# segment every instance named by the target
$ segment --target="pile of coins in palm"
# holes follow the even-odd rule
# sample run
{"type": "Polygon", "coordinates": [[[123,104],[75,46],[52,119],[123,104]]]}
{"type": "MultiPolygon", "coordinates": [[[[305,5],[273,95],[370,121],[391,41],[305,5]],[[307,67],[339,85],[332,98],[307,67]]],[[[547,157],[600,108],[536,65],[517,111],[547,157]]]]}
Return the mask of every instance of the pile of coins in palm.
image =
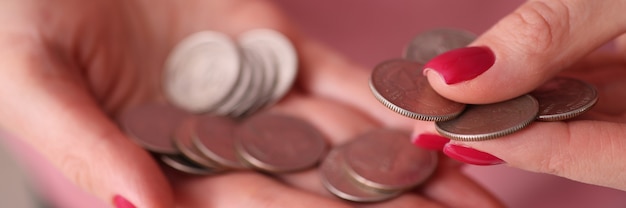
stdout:
{"type": "Polygon", "coordinates": [[[422,73],[424,64],[436,56],[447,51],[458,48],[465,47],[475,39],[475,35],[465,31],[454,29],[435,29],[417,35],[406,48],[403,59],[387,60],[376,66],[371,75],[370,82],[370,88],[376,98],[387,107],[399,114],[415,119],[429,121],[435,121],[437,131],[442,135],[451,139],[466,141],[476,141],[492,139],[507,135],[523,129],[534,121],[557,121],[569,119],[578,116],[592,108],[598,100],[597,90],[590,84],[580,80],[566,77],[555,77],[530,93],[505,101],[482,105],[468,105],[449,100],[436,93],[429,84],[427,79],[422,73]]]}
{"type": "Polygon", "coordinates": [[[276,31],[265,29],[255,29],[239,35],[236,40],[225,34],[214,31],[203,31],[191,34],[174,47],[165,64],[163,76],[163,89],[168,102],[145,103],[127,109],[119,116],[118,121],[128,136],[143,147],[156,155],[164,164],[183,172],[203,175],[235,170],[253,169],[272,173],[296,171],[315,166],[327,151],[327,143],[323,135],[309,123],[290,116],[267,112],[257,113],[281,99],[290,89],[297,74],[297,53],[288,38],[276,31]]]}
{"type": "Polygon", "coordinates": [[[207,175],[239,170],[255,170],[270,174],[278,174],[309,169],[321,163],[319,170],[322,182],[329,192],[343,199],[360,202],[373,202],[389,199],[425,181],[436,168],[438,158],[435,152],[412,147],[409,142],[409,136],[406,132],[389,129],[377,129],[352,138],[349,142],[329,150],[325,136],[309,123],[295,117],[264,110],[279,100],[289,91],[297,73],[297,55],[289,40],[278,32],[265,29],[251,30],[237,37],[236,43],[229,36],[213,31],[204,31],[193,34],[182,40],[172,51],[165,65],[163,88],[168,102],[145,103],[126,109],[118,118],[118,122],[129,138],[150,152],[165,166],[190,174],[207,175]]]}

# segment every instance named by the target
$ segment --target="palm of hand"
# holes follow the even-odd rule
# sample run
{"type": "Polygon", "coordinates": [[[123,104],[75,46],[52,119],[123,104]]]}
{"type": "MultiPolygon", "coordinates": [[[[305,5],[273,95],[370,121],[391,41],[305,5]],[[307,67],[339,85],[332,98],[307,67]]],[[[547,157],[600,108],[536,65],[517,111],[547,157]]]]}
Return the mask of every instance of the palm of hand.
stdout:
{"type": "MultiPolygon", "coordinates": [[[[272,5],[262,1],[201,0],[183,1],[109,1],[85,2],[68,0],[56,2],[30,2],[33,4],[12,4],[6,8],[23,11],[26,17],[7,27],[18,31],[11,46],[25,44],[17,54],[28,54],[26,61],[20,57],[10,64],[24,82],[2,81],[9,88],[24,87],[23,92],[34,93],[34,101],[46,106],[40,111],[32,109],[0,112],[3,116],[22,116],[22,120],[3,124],[39,150],[77,184],[107,201],[115,194],[122,194],[141,207],[168,207],[171,202],[190,207],[220,206],[263,207],[267,206],[292,207],[297,206],[332,207],[348,205],[331,197],[321,186],[315,170],[278,176],[274,178],[251,172],[234,173],[211,177],[197,178],[171,173],[169,184],[149,154],[125,138],[109,118],[126,106],[161,98],[160,86],[162,65],[172,47],[181,39],[193,32],[207,29],[220,31],[232,35],[254,28],[272,28],[289,35],[300,53],[301,69],[296,85],[289,95],[273,108],[309,120],[326,135],[332,144],[341,143],[358,134],[373,128],[391,126],[409,130],[415,122],[396,115],[385,109],[372,97],[367,87],[368,74],[316,43],[304,38],[290,29],[286,21],[272,5]],[[33,128],[41,131],[35,132],[25,127],[32,119],[26,115],[48,112],[58,110],[50,115],[62,117],[53,123],[35,123],[33,128]],[[81,141],[65,138],[69,130],[81,141]],[[115,169],[116,175],[102,171],[102,167],[115,169]],[[29,33],[28,26],[37,30],[35,34],[29,33]],[[48,137],[59,140],[49,142],[48,137]]],[[[456,168],[442,167],[438,176],[420,191],[413,192],[379,205],[383,206],[414,205],[436,206],[440,203],[451,205],[465,205],[470,201],[485,205],[495,205],[494,200],[456,168]],[[461,201],[454,197],[454,192],[471,193],[461,201]]],[[[3,99],[14,106],[20,106],[19,102],[3,99]]]]}

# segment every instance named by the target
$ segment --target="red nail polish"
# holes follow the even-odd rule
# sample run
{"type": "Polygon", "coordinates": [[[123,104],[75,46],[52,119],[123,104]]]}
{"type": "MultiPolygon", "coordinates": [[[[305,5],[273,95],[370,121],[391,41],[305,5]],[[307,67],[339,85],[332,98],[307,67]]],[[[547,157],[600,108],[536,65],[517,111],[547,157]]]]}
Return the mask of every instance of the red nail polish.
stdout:
{"type": "Polygon", "coordinates": [[[115,195],[113,199],[113,203],[116,208],[136,208],[134,205],[125,198],[119,195],[115,195]]]}
{"type": "Polygon", "coordinates": [[[483,152],[470,148],[458,145],[448,143],[444,146],[443,151],[448,157],[452,158],[465,163],[476,165],[495,165],[504,163],[504,161],[490,154],[483,152]]]}
{"type": "Polygon", "coordinates": [[[443,77],[447,84],[453,84],[472,79],[489,69],[495,62],[495,56],[489,48],[485,47],[466,47],[464,48],[455,49],[444,53],[434,58],[425,65],[425,69],[431,69],[438,72],[443,77]]]}
{"type": "Polygon", "coordinates": [[[449,139],[438,135],[432,134],[421,134],[419,135],[413,139],[412,143],[416,146],[427,149],[433,150],[437,150],[441,151],[443,149],[444,145],[450,141],[449,139]]]}

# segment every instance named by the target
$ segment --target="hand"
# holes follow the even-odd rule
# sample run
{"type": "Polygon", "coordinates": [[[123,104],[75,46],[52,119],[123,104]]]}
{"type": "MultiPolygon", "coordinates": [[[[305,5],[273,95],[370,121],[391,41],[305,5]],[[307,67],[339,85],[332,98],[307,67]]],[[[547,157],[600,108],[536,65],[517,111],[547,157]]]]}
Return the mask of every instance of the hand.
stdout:
{"type": "MultiPolygon", "coordinates": [[[[626,190],[626,176],[620,173],[626,166],[622,160],[625,156],[626,118],[626,63],[624,57],[626,47],[624,35],[616,40],[615,51],[590,53],[626,31],[626,15],[621,11],[626,5],[623,1],[605,1],[601,2],[560,0],[556,1],[533,0],[528,2],[500,21],[471,45],[480,47],[455,50],[457,57],[474,56],[463,64],[449,62],[439,56],[426,65],[429,82],[441,94],[456,101],[468,103],[489,103],[509,99],[526,93],[558,74],[586,80],[596,86],[600,95],[598,104],[588,113],[577,119],[561,122],[536,122],[520,132],[498,139],[480,142],[450,142],[445,148],[462,146],[493,154],[485,157],[495,163],[500,159],[511,166],[532,171],[552,174],[583,182],[626,190]]],[[[418,125],[415,129],[416,133],[434,132],[432,127],[418,125]]]]}
{"type": "MultiPolygon", "coordinates": [[[[47,1],[30,0],[2,2],[0,14],[0,61],[3,65],[0,78],[0,125],[35,148],[75,184],[109,203],[119,195],[138,207],[174,207],[174,204],[191,207],[220,206],[231,207],[236,203],[244,207],[258,207],[345,206],[349,205],[333,198],[319,186],[319,178],[314,170],[279,176],[278,180],[253,172],[241,172],[198,178],[172,173],[169,181],[147,152],[127,138],[111,118],[127,106],[160,98],[160,74],[169,50],[180,40],[193,32],[209,29],[235,35],[253,28],[272,28],[287,34],[298,48],[302,68],[295,89],[274,108],[304,118],[316,125],[336,144],[372,128],[387,126],[409,130],[413,121],[391,113],[373,98],[367,87],[368,73],[346,61],[335,53],[293,31],[279,11],[266,1],[200,0],[177,1],[121,0],[84,1],[68,0],[47,1]]],[[[500,206],[489,194],[461,173],[458,166],[442,165],[434,178],[419,190],[375,206],[421,205],[436,206],[474,205],[481,207],[500,206]],[[464,198],[454,197],[455,193],[463,194],[464,198]]]]}

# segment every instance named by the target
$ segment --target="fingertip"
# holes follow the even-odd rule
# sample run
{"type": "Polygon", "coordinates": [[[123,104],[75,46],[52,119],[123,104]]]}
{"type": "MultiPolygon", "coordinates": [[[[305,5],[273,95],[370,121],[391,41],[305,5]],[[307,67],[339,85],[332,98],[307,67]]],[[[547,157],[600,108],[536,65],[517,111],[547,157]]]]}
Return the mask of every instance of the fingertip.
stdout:
{"type": "MultiPolygon", "coordinates": [[[[433,63],[429,61],[424,70],[424,74],[427,78],[430,85],[438,94],[451,100],[462,103],[471,104],[485,104],[498,102],[514,98],[529,92],[551,77],[553,75],[547,71],[541,71],[541,73],[537,73],[535,68],[520,68],[517,60],[510,58],[511,54],[502,51],[497,47],[492,48],[490,47],[483,46],[479,47],[471,47],[470,53],[451,53],[459,56],[453,60],[460,60],[455,63],[449,64],[433,63]]],[[[439,61],[438,56],[432,61],[439,61]]],[[[453,58],[447,57],[443,60],[453,58]]]]}
{"type": "Polygon", "coordinates": [[[136,208],[136,206],[127,199],[124,197],[118,194],[117,194],[113,197],[112,201],[115,208],[136,208]]]}
{"type": "Polygon", "coordinates": [[[424,72],[434,90],[445,97],[458,102],[473,104],[481,104],[502,101],[527,93],[583,57],[623,32],[626,26],[617,24],[624,20],[623,10],[618,12],[615,8],[621,6],[615,1],[590,2],[586,1],[554,1],[539,0],[526,2],[510,14],[504,17],[466,48],[454,50],[440,55],[427,64],[424,72]],[[494,60],[492,66],[487,70],[481,72],[480,57],[470,57],[482,48],[489,48],[493,53],[494,60]],[[599,22],[610,22],[607,24],[596,24],[599,22]]]}
{"type": "Polygon", "coordinates": [[[487,47],[474,46],[476,47],[468,47],[455,49],[444,53],[434,58],[424,65],[426,70],[437,72],[444,80],[446,84],[451,85],[472,79],[480,75],[493,66],[495,59],[494,53],[487,47]]]}

